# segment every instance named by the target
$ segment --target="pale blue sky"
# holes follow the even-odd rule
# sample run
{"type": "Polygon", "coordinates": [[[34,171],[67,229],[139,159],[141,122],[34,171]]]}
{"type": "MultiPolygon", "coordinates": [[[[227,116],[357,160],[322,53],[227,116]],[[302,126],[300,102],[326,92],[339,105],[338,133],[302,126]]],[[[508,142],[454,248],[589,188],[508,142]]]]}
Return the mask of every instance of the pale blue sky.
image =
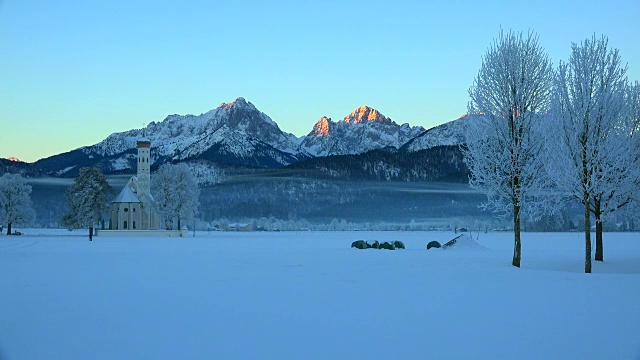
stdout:
{"type": "Polygon", "coordinates": [[[148,122],[163,120],[168,114],[200,114],[242,95],[277,122],[283,130],[300,136],[306,134],[323,114],[338,121],[360,105],[370,105],[400,123],[430,127],[455,119],[467,111],[468,89],[480,66],[481,57],[501,28],[537,32],[541,42],[554,62],[568,58],[571,42],[579,42],[595,33],[608,35],[611,46],[619,48],[630,79],[640,81],[640,0],[598,1],[395,1],[117,1],[32,1],[0,0],[0,158],[13,156],[28,162],[98,142],[112,133],[141,127],[148,122]]]}

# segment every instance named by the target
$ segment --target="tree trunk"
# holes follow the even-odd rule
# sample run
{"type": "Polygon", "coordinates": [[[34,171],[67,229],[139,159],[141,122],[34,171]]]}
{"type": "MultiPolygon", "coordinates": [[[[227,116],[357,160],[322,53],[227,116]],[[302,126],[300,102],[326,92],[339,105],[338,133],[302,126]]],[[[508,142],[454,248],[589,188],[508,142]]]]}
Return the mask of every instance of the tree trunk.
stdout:
{"type": "Polygon", "coordinates": [[[89,227],[89,240],[92,241],[93,233],[93,227],[89,227]]]}
{"type": "Polygon", "coordinates": [[[592,273],[591,254],[591,247],[590,230],[591,226],[590,221],[590,195],[588,190],[590,182],[589,179],[589,171],[587,151],[587,142],[586,131],[581,135],[582,155],[582,168],[583,172],[582,176],[583,196],[583,204],[585,207],[585,257],[585,273],[592,273]]]}
{"type": "Polygon", "coordinates": [[[11,235],[12,226],[12,222],[8,222],[7,227],[7,235],[11,235]]]}
{"type": "Polygon", "coordinates": [[[596,217],[596,241],[595,260],[598,261],[603,261],[603,225],[601,221],[599,221],[596,217]]]}
{"type": "Polygon", "coordinates": [[[594,201],[595,209],[594,213],[596,224],[596,239],[595,260],[598,261],[603,261],[603,226],[602,219],[601,204],[600,200],[594,201]]]}
{"type": "Polygon", "coordinates": [[[512,264],[513,266],[520,267],[521,257],[521,246],[520,223],[520,205],[514,205],[514,252],[512,264]]]}
{"type": "Polygon", "coordinates": [[[181,230],[181,219],[182,218],[178,217],[178,221],[177,226],[178,224],[177,228],[178,226],[177,230],[181,230]]]}
{"type": "Polygon", "coordinates": [[[592,273],[591,260],[591,247],[590,230],[591,226],[590,221],[590,214],[589,197],[588,193],[585,192],[583,200],[585,208],[585,246],[586,244],[585,253],[585,273],[592,273]]]}

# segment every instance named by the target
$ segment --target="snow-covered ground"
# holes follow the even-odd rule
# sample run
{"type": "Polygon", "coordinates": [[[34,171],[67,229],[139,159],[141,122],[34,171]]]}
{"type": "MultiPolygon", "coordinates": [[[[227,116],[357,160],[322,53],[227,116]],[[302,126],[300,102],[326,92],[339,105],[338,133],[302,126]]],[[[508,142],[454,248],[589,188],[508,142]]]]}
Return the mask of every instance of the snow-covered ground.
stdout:
{"type": "Polygon", "coordinates": [[[478,243],[465,242],[446,250],[424,250],[429,240],[447,241],[453,233],[392,232],[200,233],[194,238],[99,238],[90,243],[84,232],[26,230],[22,237],[0,236],[0,359],[508,359],[640,359],[640,235],[636,233],[605,234],[605,263],[594,263],[594,274],[583,274],[583,239],[580,233],[523,233],[522,269],[511,267],[512,237],[510,233],[480,234],[478,243]],[[407,250],[357,250],[350,247],[352,240],[403,240],[407,250]]]}

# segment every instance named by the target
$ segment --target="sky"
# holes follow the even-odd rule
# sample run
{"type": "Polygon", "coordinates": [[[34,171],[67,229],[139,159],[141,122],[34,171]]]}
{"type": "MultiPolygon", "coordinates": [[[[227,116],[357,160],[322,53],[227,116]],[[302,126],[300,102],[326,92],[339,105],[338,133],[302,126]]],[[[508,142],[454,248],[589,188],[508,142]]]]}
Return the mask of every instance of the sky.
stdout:
{"type": "Polygon", "coordinates": [[[579,42],[595,34],[608,36],[610,46],[619,49],[630,80],[640,80],[640,0],[586,1],[390,1],[250,1],[98,1],[0,0],[0,158],[13,157],[29,162],[96,143],[115,132],[139,128],[172,114],[200,114],[242,96],[277,122],[281,129],[299,136],[306,135],[322,115],[339,121],[360,105],[369,105],[400,124],[407,123],[428,128],[453,120],[466,113],[469,88],[479,70],[483,54],[501,29],[519,31],[533,30],[554,63],[568,59],[572,42],[579,42]]]}

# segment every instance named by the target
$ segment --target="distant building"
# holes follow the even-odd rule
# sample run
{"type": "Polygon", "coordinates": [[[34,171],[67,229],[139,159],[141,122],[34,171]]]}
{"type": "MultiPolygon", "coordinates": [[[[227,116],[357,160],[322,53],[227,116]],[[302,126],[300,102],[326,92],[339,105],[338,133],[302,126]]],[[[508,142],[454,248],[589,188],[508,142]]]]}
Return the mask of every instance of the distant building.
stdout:
{"type": "Polygon", "coordinates": [[[253,231],[254,231],[253,226],[251,223],[233,223],[228,225],[228,231],[248,232],[253,231]]]}
{"type": "Polygon", "coordinates": [[[153,207],[153,198],[150,192],[150,150],[151,142],[145,138],[137,140],[138,155],[137,162],[137,176],[132,176],[122,190],[115,198],[112,202],[110,214],[109,230],[147,230],[160,228],[160,218],[153,207]]]}

